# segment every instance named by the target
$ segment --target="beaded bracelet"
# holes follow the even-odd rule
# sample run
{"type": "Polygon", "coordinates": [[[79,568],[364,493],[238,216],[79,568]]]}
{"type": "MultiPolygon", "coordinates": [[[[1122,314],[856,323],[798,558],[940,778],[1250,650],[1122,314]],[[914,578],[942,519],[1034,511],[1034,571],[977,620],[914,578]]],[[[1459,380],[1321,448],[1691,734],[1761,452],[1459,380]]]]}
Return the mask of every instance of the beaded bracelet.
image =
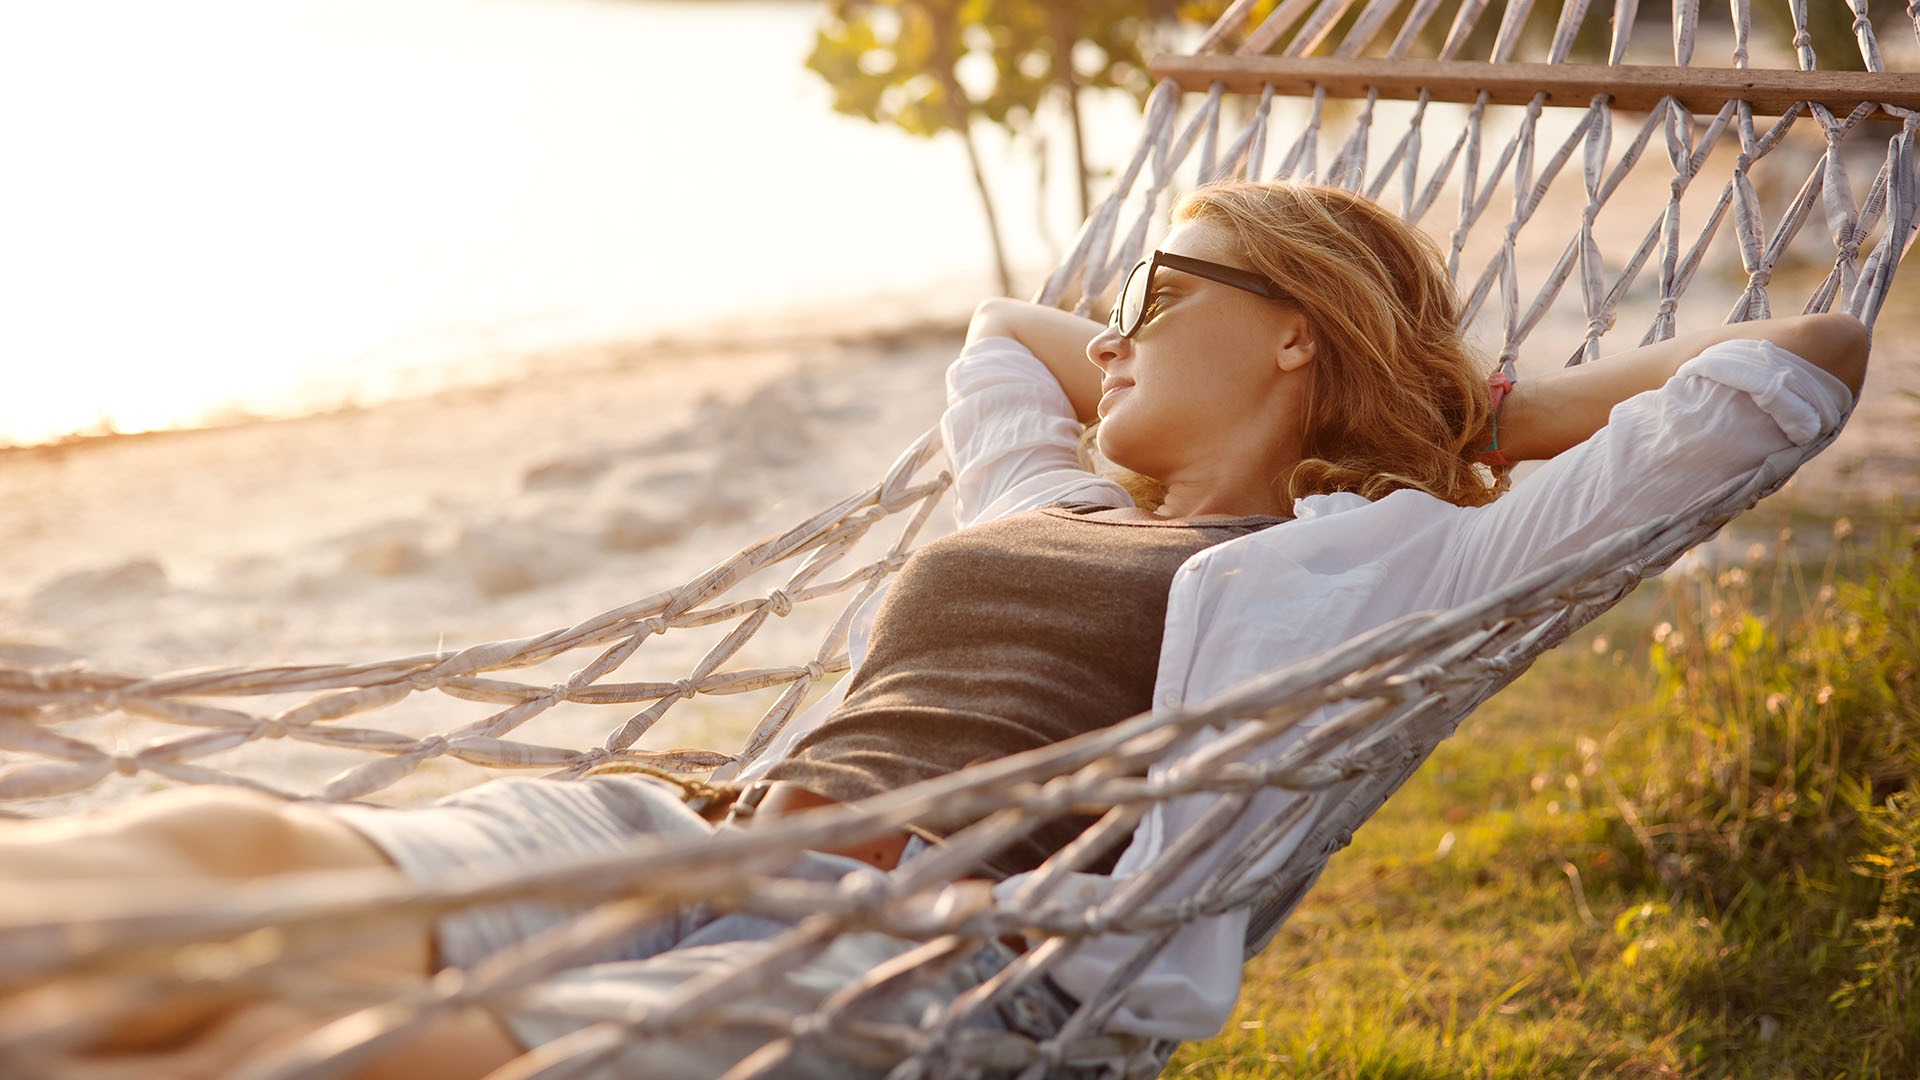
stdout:
{"type": "Polygon", "coordinates": [[[1510,468],[1513,464],[1499,448],[1499,418],[1506,398],[1517,383],[1504,367],[1493,372],[1487,379],[1492,408],[1491,431],[1491,444],[1477,456],[1480,462],[1494,468],[1510,468]]]}

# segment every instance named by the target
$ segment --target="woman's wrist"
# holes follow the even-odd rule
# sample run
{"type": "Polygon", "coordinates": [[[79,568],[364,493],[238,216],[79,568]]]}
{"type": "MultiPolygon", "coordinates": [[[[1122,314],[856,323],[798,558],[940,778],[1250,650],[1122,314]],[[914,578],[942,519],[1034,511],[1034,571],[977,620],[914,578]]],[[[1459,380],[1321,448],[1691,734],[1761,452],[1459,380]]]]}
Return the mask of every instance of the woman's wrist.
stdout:
{"type": "Polygon", "coordinates": [[[1650,380],[1645,372],[1601,372],[1597,367],[1591,370],[1579,368],[1519,380],[1506,395],[1497,419],[1500,452],[1510,463],[1551,458],[1579,444],[1605,425],[1614,405],[1645,387],[1648,380],[1656,387],[1666,377],[1650,380]]]}
{"type": "Polygon", "coordinates": [[[1480,462],[1496,469],[1508,468],[1515,462],[1506,451],[1511,447],[1503,447],[1501,427],[1505,403],[1517,383],[1504,365],[1488,377],[1487,384],[1491,410],[1488,434],[1479,455],[1480,462]]]}
{"type": "Polygon", "coordinates": [[[1542,377],[1522,380],[1506,399],[1499,418],[1499,449],[1511,461],[1550,458],[1580,443],[1604,426],[1615,404],[1664,384],[1687,360],[1719,342],[1741,338],[1767,339],[1837,376],[1857,393],[1865,372],[1868,347],[1866,331],[1855,318],[1838,314],[1813,314],[1724,326],[1639,348],[1542,377]]]}

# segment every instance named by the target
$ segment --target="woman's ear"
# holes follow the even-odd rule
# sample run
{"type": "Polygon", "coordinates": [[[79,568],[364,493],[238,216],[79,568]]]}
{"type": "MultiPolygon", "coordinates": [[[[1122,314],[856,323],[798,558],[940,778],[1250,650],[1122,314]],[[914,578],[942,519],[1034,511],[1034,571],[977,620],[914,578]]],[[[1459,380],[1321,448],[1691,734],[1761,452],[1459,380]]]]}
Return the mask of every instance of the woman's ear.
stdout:
{"type": "Polygon", "coordinates": [[[1313,328],[1303,313],[1296,310],[1290,310],[1284,313],[1279,333],[1276,337],[1276,358],[1280,371],[1292,372],[1300,369],[1313,360],[1316,354],[1317,340],[1313,328]]]}

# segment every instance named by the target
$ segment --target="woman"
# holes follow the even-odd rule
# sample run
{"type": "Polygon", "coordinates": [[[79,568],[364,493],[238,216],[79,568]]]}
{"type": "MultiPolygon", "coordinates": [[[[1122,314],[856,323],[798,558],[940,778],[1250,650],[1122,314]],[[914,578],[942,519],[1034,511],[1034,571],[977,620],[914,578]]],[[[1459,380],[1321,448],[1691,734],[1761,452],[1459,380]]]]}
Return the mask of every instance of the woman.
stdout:
{"type": "MultiPolygon", "coordinates": [[[[1202,189],[1181,200],[1167,241],[1130,274],[1108,325],[1001,299],[981,304],[950,376],[945,429],[963,530],[924,546],[856,623],[854,671],[751,774],[753,820],[805,813],[1097,728],[1149,708],[1204,700],[1252,674],[1304,659],[1404,613],[1457,604],[1618,529],[1681,510],[1725,481],[1767,470],[1840,424],[1865,373],[1867,335],[1851,317],[1819,315],[1724,327],[1525,384],[1498,401],[1458,333],[1458,306],[1432,243],[1375,205],[1341,190],[1286,184],[1235,184],[1202,189]],[[1552,458],[1502,499],[1482,461],[1552,458]],[[1080,468],[1080,436],[1096,420],[1099,453],[1134,474],[1123,484],[1080,468]]],[[[241,793],[194,791],[83,821],[18,826],[0,841],[8,879],[84,891],[106,872],[176,889],[306,869],[388,868],[425,881],[482,861],[618,846],[636,831],[702,836],[709,827],[647,780],[604,776],[573,784],[499,781],[422,812],[289,805],[241,793]]],[[[557,980],[548,1000],[670,1004],[685,979],[761,946],[783,923],[697,912],[652,928],[600,964],[557,980]]],[[[1225,1019],[1237,987],[1244,914],[1188,924],[1133,981],[1109,1027],[1151,1036],[1204,1037],[1225,1019]]],[[[325,1019],[280,1006],[222,1004],[153,1015],[100,1044],[84,1066],[100,1075],[186,1074],[325,1019]]],[[[475,1075],[581,1025],[540,1015],[495,1016],[473,1009],[389,1053],[364,1075],[475,1075]]],[[[442,962],[466,965],[561,916],[521,905],[444,919],[435,932],[349,960],[420,977],[442,962]]],[[[1082,902],[1103,898],[1201,822],[1212,800],[1193,796],[1153,809],[1123,851],[1098,852],[1075,878],[1082,902]]],[[[1084,942],[1054,973],[1059,989],[998,1022],[1039,1037],[1131,954],[1124,934],[1084,942]]],[[[768,993],[801,1008],[914,943],[856,934],[768,993]]],[[[651,1075],[714,1075],[753,1050],[764,1029],[648,1044],[629,1064],[651,1075]]],[[[816,880],[885,872],[941,838],[913,829],[802,857],[789,872],[816,880]]],[[[1004,895],[1087,823],[1063,818],[980,868],[1004,895]]],[[[1009,962],[1015,947],[992,943],[891,1015],[910,1019],[1009,962]]],[[[1249,830],[1303,796],[1266,790],[1181,881],[1193,885],[1249,830]]],[[[1283,860],[1312,834],[1308,816],[1251,873],[1283,860]]],[[[845,1063],[800,1056],[796,1074],[850,1075],[845,1063]]],[[[83,1011],[85,999],[43,995],[39,1007],[83,1011]]]]}

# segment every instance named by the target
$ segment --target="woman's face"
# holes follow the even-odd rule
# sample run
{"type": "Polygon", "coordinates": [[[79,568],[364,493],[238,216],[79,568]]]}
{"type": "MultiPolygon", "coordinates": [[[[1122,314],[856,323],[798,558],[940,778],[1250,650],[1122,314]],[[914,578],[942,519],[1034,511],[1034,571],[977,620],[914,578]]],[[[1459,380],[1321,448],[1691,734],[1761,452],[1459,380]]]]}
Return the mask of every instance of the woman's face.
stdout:
{"type": "MultiPolygon", "coordinates": [[[[1267,467],[1299,453],[1299,422],[1305,405],[1313,340],[1305,318],[1291,305],[1161,265],[1154,274],[1143,320],[1131,339],[1110,326],[1088,343],[1088,356],[1103,372],[1097,444],[1108,460],[1163,482],[1201,478],[1230,468],[1267,467]]],[[[1248,264],[1226,229],[1197,220],[1176,226],[1160,250],[1245,269],[1248,264]]]]}

